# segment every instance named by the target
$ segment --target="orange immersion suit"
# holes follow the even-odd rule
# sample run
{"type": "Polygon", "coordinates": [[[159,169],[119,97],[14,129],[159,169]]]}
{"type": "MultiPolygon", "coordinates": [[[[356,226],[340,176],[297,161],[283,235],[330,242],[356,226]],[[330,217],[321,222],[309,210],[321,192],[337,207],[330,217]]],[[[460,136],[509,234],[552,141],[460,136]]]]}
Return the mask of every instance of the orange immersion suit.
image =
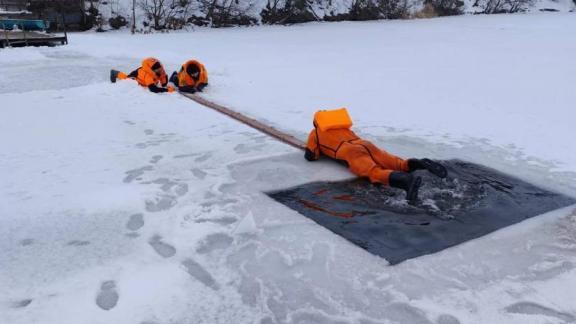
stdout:
{"type": "Polygon", "coordinates": [[[171,81],[177,85],[180,91],[187,92],[191,92],[202,91],[203,88],[208,85],[208,74],[206,69],[204,65],[199,62],[195,60],[190,60],[183,64],[180,70],[176,75],[176,71],[171,78],[171,81]],[[193,73],[197,73],[197,77],[191,77],[193,73]],[[174,79],[174,75],[176,76],[174,79]]]}
{"type": "Polygon", "coordinates": [[[171,86],[167,87],[168,79],[164,69],[159,61],[154,58],[147,58],[142,61],[141,67],[133,71],[128,75],[122,72],[116,71],[116,77],[122,80],[130,78],[136,80],[140,86],[149,88],[153,92],[171,92],[175,90],[171,86]]]}
{"type": "Polygon", "coordinates": [[[318,126],[316,118],[314,122],[315,128],[309,133],[306,149],[306,160],[313,161],[319,159],[320,155],[322,154],[334,159],[345,162],[353,173],[362,177],[368,177],[372,183],[380,183],[385,185],[389,185],[389,178],[391,173],[395,171],[402,171],[409,172],[409,167],[407,161],[380,149],[370,142],[359,138],[353,131],[348,128],[340,128],[324,130],[318,126]]]}

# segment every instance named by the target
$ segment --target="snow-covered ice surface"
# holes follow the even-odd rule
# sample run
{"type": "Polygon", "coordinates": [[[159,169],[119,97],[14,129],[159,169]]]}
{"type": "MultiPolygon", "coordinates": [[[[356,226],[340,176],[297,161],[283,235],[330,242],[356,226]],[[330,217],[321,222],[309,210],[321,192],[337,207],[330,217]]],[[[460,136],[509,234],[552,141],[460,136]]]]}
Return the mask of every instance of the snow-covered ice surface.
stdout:
{"type": "Polygon", "coordinates": [[[191,56],[205,63],[211,75],[205,96],[303,138],[311,126],[311,116],[316,109],[347,106],[360,133],[388,150],[407,157],[458,158],[484,164],[546,188],[576,197],[575,111],[576,101],[576,14],[459,17],[433,20],[311,24],[288,27],[259,27],[134,36],[125,33],[71,34],[68,47],[3,49],[0,54],[0,323],[438,323],[570,323],[576,320],[576,206],[554,211],[442,252],[410,260],[393,267],[261,193],[314,181],[350,178],[347,170],[328,162],[307,163],[300,152],[175,94],[151,94],[129,82],[108,83],[108,70],[113,67],[131,71],[144,56],[158,56],[171,71],[191,56]]]}

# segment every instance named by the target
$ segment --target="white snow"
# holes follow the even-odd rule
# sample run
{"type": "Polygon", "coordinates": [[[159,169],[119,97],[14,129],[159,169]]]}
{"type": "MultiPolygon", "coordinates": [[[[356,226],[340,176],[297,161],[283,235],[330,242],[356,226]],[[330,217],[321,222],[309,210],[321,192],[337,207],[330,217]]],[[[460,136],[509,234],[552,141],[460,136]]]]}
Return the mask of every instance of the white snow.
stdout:
{"type": "Polygon", "coordinates": [[[359,133],[392,152],[407,157],[457,158],[479,162],[576,198],[576,156],[575,152],[576,14],[548,14],[475,16],[409,21],[318,23],[285,27],[241,28],[133,36],[126,33],[70,34],[70,45],[64,47],[0,49],[0,323],[502,323],[563,323],[576,321],[576,206],[553,211],[442,252],[410,260],[390,268],[385,260],[370,254],[261,193],[317,180],[335,180],[351,177],[347,170],[329,162],[306,163],[302,153],[176,94],[152,94],[129,82],[108,83],[109,68],[131,71],[146,56],[157,56],[171,72],[190,57],[205,63],[211,76],[205,96],[305,139],[315,110],[347,106],[359,133]]]}

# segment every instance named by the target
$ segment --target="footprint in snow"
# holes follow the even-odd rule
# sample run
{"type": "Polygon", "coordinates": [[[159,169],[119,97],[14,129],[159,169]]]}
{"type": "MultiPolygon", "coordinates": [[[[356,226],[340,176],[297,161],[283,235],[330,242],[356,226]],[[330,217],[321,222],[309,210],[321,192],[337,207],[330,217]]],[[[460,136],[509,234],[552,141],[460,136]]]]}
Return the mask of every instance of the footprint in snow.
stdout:
{"type": "Polygon", "coordinates": [[[162,237],[158,235],[154,235],[148,242],[156,252],[157,253],[161,256],[165,258],[168,258],[174,256],[176,252],[176,250],[173,246],[162,241],[162,237]]]}
{"type": "Polygon", "coordinates": [[[31,299],[24,299],[22,300],[16,301],[11,304],[12,308],[24,308],[31,304],[33,300],[31,299]]]}
{"type": "Polygon", "coordinates": [[[437,320],[437,324],[460,324],[461,322],[455,317],[451,315],[447,314],[443,314],[439,316],[437,320]]]}
{"type": "Polygon", "coordinates": [[[218,224],[224,226],[226,226],[237,222],[238,220],[237,218],[224,216],[225,217],[215,218],[200,218],[194,221],[197,223],[206,223],[208,222],[218,224]]]}
{"type": "Polygon", "coordinates": [[[206,172],[198,168],[192,168],[191,171],[195,177],[201,180],[205,178],[207,174],[206,172]]]}
{"type": "Polygon", "coordinates": [[[29,238],[25,239],[24,239],[19,242],[21,246],[28,246],[33,244],[34,242],[34,240],[29,238]]]}
{"type": "Polygon", "coordinates": [[[140,229],[140,228],[144,226],[144,221],[143,214],[140,213],[131,215],[127,223],[126,224],[126,228],[131,231],[136,231],[140,229]]]}
{"type": "Polygon", "coordinates": [[[159,162],[163,157],[162,155],[155,155],[151,158],[150,162],[151,164],[155,164],[159,162]]]}
{"type": "Polygon", "coordinates": [[[182,262],[182,264],[188,274],[208,287],[214,290],[218,290],[219,288],[218,284],[216,283],[214,279],[208,271],[198,263],[191,259],[187,259],[182,262]]]}
{"type": "Polygon", "coordinates": [[[521,314],[526,315],[540,315],[557,318],[565,322],[571,323],[576,321],[576,317],[568,313],[561,312],[545,306],[536,303],[530,302],[520,302],[513,304],[506,307],[505,310],[509,313],[521,314]]]}
{"type": "Polygon", "coordinates": [[[230,246],[233,242],[233,238],[226,234],[222,233],[215,233],[208,236],[202,240],[196,250],[197,253],[202,254],[206,254],[219,249],[224,249],[230,246]]]}
{"type": "Polygon", "coordinates": [[[212,153],[211,152],[207,152],[194,159],[195,162],[203,162],[207,160],[212,157],[212,153]]]}
{"type": "Polygon", "coordinates": [[[69,246],[85,246],[90,244],[90,242],[88,241],[76,240],[72,240],[74,241],[70,241],[66,244],[69,246]]]}
{"type": "Polygon", "coordinates": [[[138,179],[141,176],[147,171],[155,170],[153,166],[143,166],[143,167],[131,170],[129,170],[125,172],[127,175],[123,180],[124,183],[130,183],[134,180],[138,179]]]}
{"type": "Polygon", "coordinates": [[[119,296],[116,290],[116,285],[114,281],[107,281],[102,283],[100,290],[97,296],[96,301],[97,306],[104,310],[110,310],[116,306],[119,299],[119,296]]]}
{"type": "Polygon", "coordinates": [[[151,212],[159,212],[171,209],[173,207],[177,204],[177,200],[174,196],[167,194],[162,194],[152,199],[147,199],[145,202],[145,207],[146,211],[151,212]]]}
{"type": "Polygon", "coordinates": [[[201,153],[190,153],[186,154],[182,154],[173,156],[174,159],[177,159],[186,158],[198,156],[201,153]]]}

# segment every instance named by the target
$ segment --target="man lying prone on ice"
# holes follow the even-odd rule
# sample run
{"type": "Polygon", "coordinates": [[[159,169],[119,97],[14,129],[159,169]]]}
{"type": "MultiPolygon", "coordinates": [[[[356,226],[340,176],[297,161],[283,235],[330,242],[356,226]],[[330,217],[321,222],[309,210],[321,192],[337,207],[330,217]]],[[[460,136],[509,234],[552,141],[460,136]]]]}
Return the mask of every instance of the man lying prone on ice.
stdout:
{"type": "Polygon", "coordinates": [[[144,59],[140,67],[128,74],[115,70],[110,70],[110,79],[113,84],[119,79],[123,80],[128,79],[132,79],[137,81],[139,85],[146,87],[152,92],[157,93],[170,92],[174,92],[175,88],[168,85],[168,79],[163,66],[156,58],[149,57],[144,59]]]}
{"type": "Polygon", "coordinates": [[[350,129],[352,122],[345,108],[344,109],[317,111],[314,117],[314,129],[310,132],[307,143],[305,157],[309,161],[318,160],[320,156],[324,155],[336,160],[344,162],[355,175],[366,177],[373,183],[387,185],[405,190],[408,201],[416,201],[422,181],[421,177],[415,176],[410,173],[416,170],[424,169],[441,178],[447,177],[447,169],[440,164],[429,159],[418,159],[412,158],[405,160],[380,149],[370,142],[360,138],[350,129]]]}

